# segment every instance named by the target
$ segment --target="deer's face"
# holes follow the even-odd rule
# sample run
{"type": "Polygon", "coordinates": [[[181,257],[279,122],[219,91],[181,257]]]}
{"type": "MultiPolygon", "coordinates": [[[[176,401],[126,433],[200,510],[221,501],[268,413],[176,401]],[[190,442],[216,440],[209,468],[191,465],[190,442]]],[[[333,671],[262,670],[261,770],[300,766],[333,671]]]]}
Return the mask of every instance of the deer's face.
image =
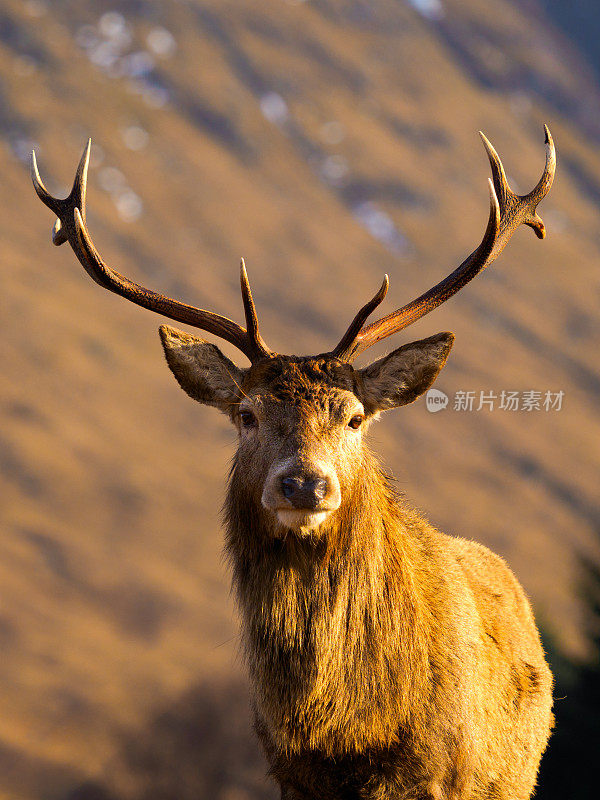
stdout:
{"type": "Polygon", "coordinates": [[[248,387],[233,414],[239,433],[238,463],[250,486],[256,487],[256,498],[284,530],[314,530],[341,505],[343,491],[347,490],[360,466],[363,431],[368,423],[364,406],[358,395],[354,372],[351,367],[317,359],[298,360],[278,359],[264,369],[250,370],[245,382],[248,387]]]}
{"type": "Polygon", "coordinates": [[[453,339],[452,334],[442,334],[406,345],[360,371],[331,356],[308,358],[277,356],[261,361],[246,370],[239,369],[212,344],[163,326],[161,334],[168,363],[183,389],[197,401],[215,406],[229,415],[239,433],[236,474],[242,477],[248,499],[265,509],[276,529],[301,533],[313,532],[339,508],[361,468],[364,433],[370,421],[381,411],[411,402],[430,386],[447,358],[453,339]]]}

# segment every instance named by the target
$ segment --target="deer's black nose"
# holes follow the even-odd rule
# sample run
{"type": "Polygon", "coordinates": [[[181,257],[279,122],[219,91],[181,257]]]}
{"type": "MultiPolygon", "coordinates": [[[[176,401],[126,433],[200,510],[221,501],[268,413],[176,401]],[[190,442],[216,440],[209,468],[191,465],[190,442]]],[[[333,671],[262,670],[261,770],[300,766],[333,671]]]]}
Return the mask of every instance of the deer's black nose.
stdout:
{"type": "Polygon", "coordinates": [[[327,479],[322,477],[312,478],[300,476],[288,476],[281,479],[282,494],[290,501],[295,508],[316,509],[321,501],[325,498],[328,490],[328,483],[327,479]]]}

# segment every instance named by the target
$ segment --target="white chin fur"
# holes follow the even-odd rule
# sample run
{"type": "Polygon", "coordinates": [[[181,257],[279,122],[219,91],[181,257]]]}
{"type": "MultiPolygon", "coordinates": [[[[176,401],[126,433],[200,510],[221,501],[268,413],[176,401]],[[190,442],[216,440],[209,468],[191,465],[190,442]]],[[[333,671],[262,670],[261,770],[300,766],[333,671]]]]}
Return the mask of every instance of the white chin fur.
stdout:
{"type": "Polygon", "coordinates": [[[330,511],[319,511],[313,512],[306,510],[291,509],[287,510],[279,509],[276,513],[279,521],[282,525],[293,530],[308,529],[314,529],[321,525],[329,515],[330,511]]]}

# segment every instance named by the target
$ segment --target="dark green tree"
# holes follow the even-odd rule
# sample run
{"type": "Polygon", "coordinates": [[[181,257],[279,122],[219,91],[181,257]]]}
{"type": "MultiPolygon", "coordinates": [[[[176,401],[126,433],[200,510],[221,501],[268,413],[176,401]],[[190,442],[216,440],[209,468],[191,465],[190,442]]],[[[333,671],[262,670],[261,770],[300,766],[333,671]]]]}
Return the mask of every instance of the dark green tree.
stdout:
{"type": "Polygon", "coordinates": [[[567,661],[548,638],[545,642],[556,682],[554,693],[555,700],[554,713],[556,718],[555,729],[542,763],[536,798],[542,800],[588,800],[598,796],[600,777],[600,569],[590,561],[583,561],[582,566],[582,595],[586,606],[591,655],[587,662],[575,665],[567,661]]]}

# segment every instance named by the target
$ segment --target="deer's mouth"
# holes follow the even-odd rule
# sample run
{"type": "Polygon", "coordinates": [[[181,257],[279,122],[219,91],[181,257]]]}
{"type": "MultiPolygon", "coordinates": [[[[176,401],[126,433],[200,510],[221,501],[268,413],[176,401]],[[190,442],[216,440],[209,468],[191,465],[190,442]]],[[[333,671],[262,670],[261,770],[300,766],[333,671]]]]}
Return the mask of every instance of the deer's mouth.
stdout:
{"type": "Polygon", "coordinates": [[[296,531],[313,530],[319,527],[327,518],[331,514],[333,509],[320,510],[289,508],[284,509],[280,508],[275,511],[279,523],[288,529],[296,531]]]}

